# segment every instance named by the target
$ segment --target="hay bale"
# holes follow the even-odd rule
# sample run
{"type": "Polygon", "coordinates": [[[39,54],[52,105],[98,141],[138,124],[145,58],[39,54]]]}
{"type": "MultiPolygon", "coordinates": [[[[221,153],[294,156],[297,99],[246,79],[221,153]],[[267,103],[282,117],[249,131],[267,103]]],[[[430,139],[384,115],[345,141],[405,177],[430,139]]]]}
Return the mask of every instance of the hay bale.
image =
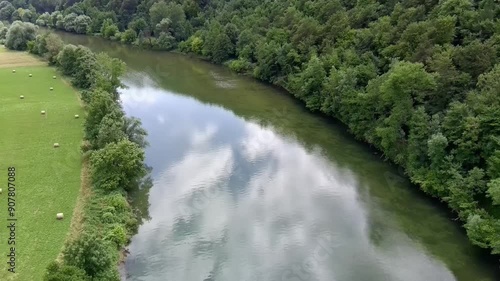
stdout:
{"type": "Polygon", "coordinates": [[[0,193],[1,195],[3,191],[1,187],[0,189],[0,193]]]}
{"type": "Polygon", "coordinates": [[[79,118],[79,115],[76,115],[74,116],[76,120],[77,119],[79,118]]]}
{"type": "Polygon", "coordinates": [[[60,146],[59,143],[54,143],[53,147],[56,148],[58,148],[60,146]]]}
{"type": "Polygon", "coordinates": [[[50,91],[53,91],[53,87],[50,87],[50,91]]]}
{"type": "Polygon", "coordinates": [[[22,95],[20,95],[20,99],[24,99],[24,96],[22,95]]]}
{"type": "Polygon", "coordinates": [[[43,115],[47,114],[46,113],[46,112],[42,110],[41,113],[43,115]]]}
{"type": "Polygon", "coordinates": [[[56,76],[53,76],[53,79],[56,79],[56,76]]]}
{"type": "Polygon", "coordinates": [[[32,77],[32,74],[29,74],[29,77],[32,77]]]}
{"type": "Polygon", "coordinates": [[[12,70],[13,73],[16,73],[16,70],[12,70]]]}
{"type": "Polygon", "coordinates": [[[64,218],[63,213],[58,213],[57,212],[56,217],[58,220],[62,220],[64,218]]]}

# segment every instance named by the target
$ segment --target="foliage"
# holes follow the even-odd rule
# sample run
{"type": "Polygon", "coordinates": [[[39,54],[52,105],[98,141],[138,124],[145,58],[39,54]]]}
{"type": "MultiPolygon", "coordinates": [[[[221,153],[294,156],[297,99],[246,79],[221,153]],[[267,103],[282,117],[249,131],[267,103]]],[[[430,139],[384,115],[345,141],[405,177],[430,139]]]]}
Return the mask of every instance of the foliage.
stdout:
{"type": "Polygon", "coordinates": [[[112,94],[115,100],[118,100],[117,89],[123,87],[119,77],[124,74],[126,69],[125,63],[118,59],[111,57],[104,53],[99,53],[96,57],[97,66],[95,66],[94,71],[94,80],[91,84],[91,88],[100,89],[112,94]]]}
{"type": "Polygon", "coordinates": [[[249,62],[245,60],[237,59],[239,60],[233,60],[229,63],[228,67],[232,70],[239,73],[243,73],[247,71],[251,68],[251,66],[249,62]]]}
{"type": "Polygon", "coordinates": [[[15,8],[10,2],[6,1],[2,1],[1,3],[0,1],[0,21],[10,21],[15,10],[15,8]]]}
{"type": "Polygon", "coordinates": [[[127,29],[126,31],[121,34],[121,40],[123,43],[132,44],[137,38],[137,32],[133,29],[127,29]]]}
{"type": "MultiPolygon", "coordinates": [[[[97,141],[97,137],[99,133],[99,127],[104,117],[108,114],[115,112],[121,112],[119,106],[115,102],[110,94],[102,90],[96,90],[91,93],[91,97],[86,107],[88,114],[84,126],[85,138],[91,142],[97,141]]],[[[93,147],[97,147],[94,144],[93,147]]]]}
{"type": "Polygon", "coordinates": [[[144,151],[136,144],[127,139],[123,139],[116,143],[111,143],[99,150],[93,153],[91,157],[92,174],[92,178],[97,188],[108,191],[112,191],[121,188],[126,190],[131,189],[132,185],[145,175],[145,170],[143,166],[144,156],[144,151]]]}
{"type": "Polygon", "coordinates": [[[112,265],[113,261],[111,246],[103,240],[92,234],[84,233],[77,239],[69,243],[63,251],[64,259],[65,264],[83,269],[88,276],[94,277],[106,271],[112,265]]]}
{"type": "Polygon", "coordinates": [[[43,281],[69,281],[67,280],[76,281],[90,281],[90,278],[86,274],[84,270],[79,268],[79,267],[67,265],[63,265],[56,261],[54,261],[47,267],[47,271],[44,277],[43,281]]]}
{"type": "Polygon", "coordinates": [[[8,31],[8,27],[4,25],[4,23],[0,21],[0,39],[5,39],[6,35],[8,31]]]}
{"type": "Polygon", "coordinates": [[[110,38],[116,35],[119,31],[119,30],[116,24],[115,25],[111,19],[106,19],[103,23],[100,31],[103,37],[106,38],[110,38]]]}
{"type": "Polygon", "coordinates": [[[27,23],[18,21],[14,21],[10,27],[6,35],[5,46],[10,49],[17,50],[26,50],[28,42],[34,40],[36,35],[36,26],[31,23],[27,23]]]}
{"type": "Polygon", "coordinates": [[[51,65],[57,63],[57,57],[64,45],[61,39],[56,35],[48,32],[40,35],[37,35],[33,43],[33,47],[29,51],[32,53],[45,57],[51,65]]]}

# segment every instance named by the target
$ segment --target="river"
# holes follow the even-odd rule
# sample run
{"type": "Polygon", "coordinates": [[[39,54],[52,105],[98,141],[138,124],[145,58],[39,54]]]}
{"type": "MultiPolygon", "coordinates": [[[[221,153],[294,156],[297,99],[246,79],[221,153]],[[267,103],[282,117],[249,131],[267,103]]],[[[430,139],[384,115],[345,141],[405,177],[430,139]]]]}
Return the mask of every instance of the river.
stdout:
{"type": "Polygon", "coordinates": [[[85,45],[96,51],[103,51],[126,62],[128,70],[122,82],[128,87],[121,90],[121,100],[127,115],[140,118],[149,134],[145,160],[151,168],[152,188],[144,199],[146,217],[128,248],[131,253],[126,262],[127,280],[142,281],[254,281],[295,280],[327,281],[500,281],[495,262],[469,243],[464,232],[443,207],[423,195],[396,168],[385,162],[365,144],[355,141],[342,126],[331,120],[310,113],[287,94],[249,78],[236,75],[225,68],[178,54],[140,50],[97,38],[60,33],[65,42],[85,45]]]}

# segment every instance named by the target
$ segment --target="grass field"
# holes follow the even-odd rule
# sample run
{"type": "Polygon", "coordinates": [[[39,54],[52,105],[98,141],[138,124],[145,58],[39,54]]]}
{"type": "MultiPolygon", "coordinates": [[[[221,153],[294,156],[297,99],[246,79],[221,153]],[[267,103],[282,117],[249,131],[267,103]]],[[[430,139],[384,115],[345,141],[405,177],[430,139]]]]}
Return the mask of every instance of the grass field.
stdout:
{"type": "Polygon", "coordinates": [[[54,68],[46,67],[45,63],[25,53],[7,51],[0,46],[0,188],[4,189],[0,197],[0,280],[41,281],[46,266],[58,256],[68,233],[72,215],[80,189],[81,158],[79,148],[83,135],[82,126],[83,118],[75,119],[73,115],[78,114],[83,117],[84,113],[74,89],[60,77],[54,68]],[[15,167],[15,178],[16,194],[15,198],[16,238],[15,251],[16,257],[15,274],[8,272],[8,255],[13,245],[7,245],[9,234],[8,223],[8,170],[10,166],[15,167]],[[56,213],[64,213],[64,220],[56,220],[56,213]],[[53,148],[53,143],[60,143],[60,148],[53,148]],[[46,115],[41,115],[42,110],[46,111],[46,115]],[[20,99],[20,95],[24,95],[25,99],[20,99]]]}

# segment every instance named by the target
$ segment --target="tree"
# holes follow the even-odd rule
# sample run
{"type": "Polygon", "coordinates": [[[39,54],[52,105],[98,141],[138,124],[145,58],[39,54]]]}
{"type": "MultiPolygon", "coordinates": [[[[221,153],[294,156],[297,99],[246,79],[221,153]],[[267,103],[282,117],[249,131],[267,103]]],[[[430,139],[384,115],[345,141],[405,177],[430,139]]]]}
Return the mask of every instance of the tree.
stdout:
{"type": "Polygon", "coordinates": [[[71,32],[75,32],[76,30],[76,18],[79,16],[75,13],[70,13],[65,16],[63,20],[64,23],[63,26],[65,30],[71,32]]]}
{"type": "Polygon", "coordinates": [[[115,143],[121,140],[127,138],[123,130],[124,124],[123,116],[123,112],[116,107],[114,110],[106,114],[101,121],[99,125],[99,129],[96,137],[95,144],[93,144],[93,149],[100,149],[111,143],[115,143]]]}
{"type": "Polygon", "coordinates": [[[322,91],[324,82],[326,78],[326,73],[321,62],[317,56],[314,54],[306,65],[304,71],[300,72],[298,75],[291,79],[290,86],[294,95],[303,100],[308,108],[314,111],[319,110],[323,102],[322,91]]]}
{"type": "Polygon", "coordinates": [[[85,15],[80,15],[76,17],[74,24],[75,32],[81,34],[86,34],[92,21],[91,18],[85,15]]]}
{"type": "Polygon", "coordinates": [[[8,29],[4,24],[0,22],[0,40],[1,40],[5,39],[8,31],[8,29]]]}
{"type": "Polygon", "coordinates": [[[51,18],[49,13],[47,12],[45,12],[38,17],[36,21],[36,24],[40,26],[50,26],[50,22],[51,18]]]}
{"type": "Polygon", "coordinates": [[[204,44],[203,53],[211,57],[212,60],[217,63],[221,63],[225,61],[231,57],[234,53],[234,47],[230,39],[224,31],[222,26],[219,22],[214,22],[210,27],[204,39],[204,44]]]}
{"type": "Polygon", "coordinates": [[[147,27],[147,23],[145,19],[141,17],[141,18],[134,19],[134,20],[129,23],[128,27],[133,30],[137,32],[135,33],[138,33],[146,29],[147,27]]]}
{"type": "Polygon", "coordinates": [[[124,139],[116,143],[110,143],[105,147],[93,153],[90,160],[92,171],[92,177],[95,187],[108,192],[121,189],[130,190],[137,181],[146,174],[146,171],[143,164],[144,158],[144,151],[136,144],[126,139],[124,139]]]}
{"type": "Polygon", "coordinates": [[[181,5],[174,2],[170,2],[167,6],[167,10],[165,18],[168,18],[170,21],[171,32],[174,37],[179,40],[182,40],[187,38],[185,29],[186,17],[183,9],[181,5]]]}
{"type": "Polygon", "coordinates": [[[10,21],[12,16],[12,15],[16,9],[15,8],[12,4],[7,1],[4,1],[0,2],[0,21],[10,21]]]}
{"type": "Polygon", "coordinates": [[[155,33],[159,34],[164,33],[170,34],[171,33],[171,29],[172,21],[168,18],[164,18],[156,25],[155,29],[155,33]]]}
{"type": "Polygon", "coordinates": [[[78,47],[74,45],[70,44],[68,44],[64,46],[60,52],[57,57],[57,61],[59,66],[63,73],[63,74],[71,76],[76,72],[76,65],[77,53],[78,47]]]}
{"type": "Polygon", "coordinates": [[[176,41],[174,37],[169,34],[171,33],[162,32],[156,41],[156,45],[155,48],[161,50],[170,50],[174,49],[176,45],[176,41]]]}
{"type": "Polygon", "coordinates": [[[146,130],[142,127],[142,124],[140,120],[134,117],[124,117],[123,130],[129,141],[136,143],[139,147],[143,148],[147,146],[148,144],[147,140],[146,139],[147,134],[146,130]]]}
{"type": "Polygon", "coordinates": [[[112,255],[113,251],[110,245],[106,242],[92,234],[84,233],[78,238],[67,245],[63,252],[64,260],[67,265],[83,269],[88,276],[94,277],[108,270],[112,266],[114,265],[114,259],[112,255]]]}
{"type": "Polygon", "coordinates": [[[56,64],[58,55],[62,49],[64,45],[64,44],[60,37],[56,35],[53,33],[49,33],[45,38],[45,43],[47,52],[45,53],[44,57],[48,60],[49,64],[56,64]]]}
{"type": "Polygon", "coordinates": [[[124,43],[130,44],[134,43],[137,38],[137,34],[135,30],[129,28],[121,34],[121,41],[124,43]]]}
{"type": "Polygon", "coordinates": [[[101,33],[104,38],[110,38],[116,35],[119,31],[119,30],[116,24],[115,25],[111,19],[106,19],[103,23],[101,29],[101,33]]]}
{"type": "Polygon", "coordinates": [[[31,23],[24,23],[19,21],[15,21],[10,27],[6,35],[6,39],[5,46],[10,49],[17,50],[27,50],[27,42],[34,40],[36,36],[36,26],[31,23]]]}
{"type": "Polygon", "coordinates": [[[151,22],[150,22],[153,27],[157,25],[163,19],[168,17],[169,15],[169,8],[167,4],[163,1],[159,1],[159,2],[154,3],[149,10],[149,15],[151,22]]]}
{"type": "Polygon", "coordinates": [[[427,97],[434,91],[436,84],[433,76],[426,72],[422,64],[405,62],[398,62],[393,65],[388,73],[380,77],[382,81],[379,87],[381,101],[385,104],[386,108],[385,117],[382,122],[382,126],[377,127],[376,132],[377,136],[380,137],[380,143],[386,154],[400,164],[405,163],[406,143],[408,136],[408,124],[415,105],[423,104],[427,97]]]}
{"type": "Polygon", "coordinates": [[[115,100],[118,100],[117,89],[123,86],[119,77],[124,74],[126,69],[125,63],[118,59],[109,57],[106,53],[99,53],[96,57],[96,65],[94,69],[95,73],[94,79],[92,82],[92,87],[100,89],[112,94],[115,100]]]}
{"type": "Polygon", "coordinates": [[[487,186],[488,186],[488,194],[492,200],[494,205],[500,205],[500,178],[497,178],[490,181],[487,186]]]}
{"type": "Polygon", "coordinates": [[[121,110],[118,107],[111,94],[100,89],[91,92],[90,102],[87,105],[87,109],[88,115],[85,121],[84,126],[85,138],[92,143],[97,143],[97,138],[102,120],[108,113],[121,110]]]}
{"type": "Polygon", "coordinates": [[[99,66],[97,60],[95,53],[94,53],[87,48],[82,46],[79,46],[76,51],[76,62],[75,66],[76,68],[74,72],[72,81],[73,85],[79,88],[86,89],[92,88],[92,87],[96,82],[97,76],[99,72],[97,70],[99,66]]]}

